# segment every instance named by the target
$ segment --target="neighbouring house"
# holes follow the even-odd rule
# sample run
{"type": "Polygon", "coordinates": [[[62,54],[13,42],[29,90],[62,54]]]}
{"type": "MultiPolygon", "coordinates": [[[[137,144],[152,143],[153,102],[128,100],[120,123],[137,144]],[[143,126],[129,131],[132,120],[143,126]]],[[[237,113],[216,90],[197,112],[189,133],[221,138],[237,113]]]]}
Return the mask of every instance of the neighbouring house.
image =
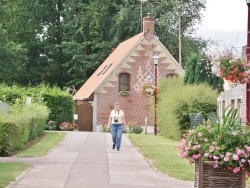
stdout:
{"type": "MultiPolygon", "coordinates": [[[[225,80],[224,87],[224,89],[225,91],[221,93],[221,94],[217,99],[217,110],[220,117],[222,117],[224,111],[227,107],[228,110],[233,109],[237,109],[238,116],[241,123],[241,124],[245,125],[247,122],[246,116],[247,98],[247,91],[246,84],[231,84],[225,80]]],[[[243,46],[242,49],[242,58],[246,60],[246,46],[243,46]]]]}
{"type": "Polygon", "coordinates": [[[219,116],[222,118],[223,113],[226,108],[229,110],[232,109],[237,109],[238,116],[240,121],[242,124],[246,124],[246,84],[233,84],[233,85],[229,87],[227,86],[224,88],[226,89],[225,92],[221,93],[221,94],[217,99],[217,108],[219,116]]]}
{"type": "Polygon", "coordinates": [[[149,125],[153,125],[153,119],[150,115],[149,102],[149,97],[142,94],[142,88],[146,83],[151,84],[154,79],[154,63],[152,57],[156,55],[159,57],[157,76],[158,80],[173,75],[184,75],[184,71],[182,68],[158,38],[155,34],[155,19],[149,16],[143,19],[143,32],[140,33],[118,45],[107,58],[93,74],[74,95],[74,99],[78,116],[78,120],[76,122],[80,131],[97,131],[97,127],[107,124],[110,112],[113,108],[116,101],[120,103],[121,108],[124,110],[127,122],[137,122],[141,125],[144,125],[145,117],[148,117],[149,125]]]}

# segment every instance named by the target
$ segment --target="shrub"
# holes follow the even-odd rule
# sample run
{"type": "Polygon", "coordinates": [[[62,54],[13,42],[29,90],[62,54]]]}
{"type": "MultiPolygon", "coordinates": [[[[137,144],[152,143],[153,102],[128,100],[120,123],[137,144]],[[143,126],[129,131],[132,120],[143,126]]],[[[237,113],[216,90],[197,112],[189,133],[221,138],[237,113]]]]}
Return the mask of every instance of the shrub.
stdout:
{"type": "Polygon", "coordinates": [[[102,125],[100,131],[103,132],[110,132],[111,131],[109,127],[107,125],[103,125],[103,127],[102,125]]]}
{"type": "Polygon", "coordinates": [[[45,125],[45,129],[48,130],[56,130],[57,128],[57,123],[55,121],[51,121],[51,120],[45,125]]]}
{"type": "Polygon", "coordinates": [[[0,100],[7,102],[12,105],[17,99],[22,100],[24,103],[27,97],[31,97],[32,103],[37,102],[45,102],[48,107],[50,110],[49,119],[47,120],[51,120],[57,122],[57,129],[59,129],[58,123],[65,122],[65,121],[69,122],[73,122],[73,111],[74,105],[72,96],[66,91],[62,91],[59,87],[53,86],[55,87],[50,87],[44,84],[42,84],[36,87],[20,87],[16,85],[8,86],[4,84],[1,84],[0,87],[1,87],[0,94],[0,100]]]}
{"type": "Polygon", "coordinates": [[[183,132],[184,132],[190,128],[189,114],[193,113],[197,113],[208,114],[216,111],[217,106],[216,104],[216,100],[218,96],[218,93],[210,87],[204,84],[196,85],[184,85],[182,78],[163,79],[159,84],[159,89],[157,111],[157,124],[160,129],[160,133],[164,136],[171,139],[178,140],[183,132]]]}
{"type": "Polygon", "coordinates": [[[139,134],[143,132],[143,128],[136,122],[133,122],[128,124],[129,129],[128,132],[130,133],[139,134]]]}
{"type": "Polygon", "coordinates": [[[24,147],[28,140],[33,139],[39,136],[43,133],[45,124],[48,117],[49,112],[48,108],[44,104],[34,103],[30,105],[23,105],[17,102],[10,107],[10,114],[4,113],[0,113],[0,156],[5,156],[11,154],[14,150],[20,149],[24,147]]]}

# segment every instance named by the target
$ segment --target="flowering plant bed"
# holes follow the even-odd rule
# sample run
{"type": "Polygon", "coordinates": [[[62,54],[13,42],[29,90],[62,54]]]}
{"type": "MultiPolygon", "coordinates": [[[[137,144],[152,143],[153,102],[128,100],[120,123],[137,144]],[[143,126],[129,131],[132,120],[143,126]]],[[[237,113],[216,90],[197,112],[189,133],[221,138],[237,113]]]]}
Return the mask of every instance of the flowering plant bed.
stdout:
{"type": "Polygon", "coordinates": [[[74,129],[73,125],[71,123],[67,122],[64,122],[60,124],[59,127],[62,131],[73,131],[74,129]]]}
{"type": "Polygon", "coordinates": [[[230,171],[236,174],[240,173],[243,171],[250,172],[250,132],[249,128],[241,125],[236,117],[237,115],[237,110],[232,110],[226,109],[221,120],[218,119],[218,122],[214,123],[210,121],[198,126],[194,130],[190,130],[185,134],[184,134],[178,146],[180,150],[180,157],[189,159],[190,164],[198,160],[205,161],[210,161],[212,166],[215,170],[221,168],[226,171],[230,171]]]}
{"type": "Polygon", "coordinates": [[[223,78],[229,81],[234,83],[238,83],[243,84],[248,82],[249,76],[249,66],[244,60],[235,58],[232,53],[228,52],[222,55],[217,58],[213,59],[212,64],[213,64],[212,68],[213,72],[214,73],[218,76],[223,78]]]}

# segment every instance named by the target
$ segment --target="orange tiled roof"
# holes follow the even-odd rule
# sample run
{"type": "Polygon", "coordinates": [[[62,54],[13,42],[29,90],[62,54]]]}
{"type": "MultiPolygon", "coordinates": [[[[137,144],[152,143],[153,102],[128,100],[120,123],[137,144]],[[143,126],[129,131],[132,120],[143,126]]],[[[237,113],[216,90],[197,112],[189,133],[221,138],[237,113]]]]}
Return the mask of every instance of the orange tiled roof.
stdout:
{"type": "Polygon", "coordinates": [[[81,100],[89,98],[92,93],[97,89],[110,74],[122,61],[125,58],[129,55],[129,52],[133,50],[136,46],[143,38],[143,33],[141,33],[119,44],[118,46],[108,57],[92,75],[83,85],[76,93],[74,96],[74,100],[81,100]]]}

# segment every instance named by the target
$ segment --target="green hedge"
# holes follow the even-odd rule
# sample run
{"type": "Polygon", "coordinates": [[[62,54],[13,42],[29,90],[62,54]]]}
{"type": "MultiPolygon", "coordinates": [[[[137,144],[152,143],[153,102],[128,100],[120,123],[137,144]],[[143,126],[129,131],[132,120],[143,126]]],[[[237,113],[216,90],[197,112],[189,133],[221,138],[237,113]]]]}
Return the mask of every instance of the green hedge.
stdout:
{"type": "Polygon", "coordinates": [[[217,105],[217,101],[218,93],[210,87],[204,84],[196,85],[185,85],[182,78],[163,79],[159,84],[159,89],[157,109],[157,124],[159,127],[160,133],[164,136],[171,139],[178,140],[183,132],[190,128],[190,122],[189,115],[192,113],[197,113],[208,114],[216,111],[217,105]]]}
{"type": "Polygon", "coordinates": [[[34,103],[30,105],[23,105],[16,103],[10,107],[10,113],[0,113],[0,156],[6,156],[10,154],[15,150],[23,148],[27,142],[27,141],[35,138],[39,136],[43,133],[46,122],[48,118],[49,113],[49,109],[43,104],[34,103]]]}
{"type": "MultiPolygon", "coordinates": [[[[74,104],[72,96],[70,95],[68,91],[62,91],[59,87],[53,86],[55,87],[50,87],[46,85],[42,84],[36,87],[25,87],[27,88],[16,86],[18,85],[8,86],[4,84],[0,84],[0,100],[6,102],[10,104],[13,104],[17,99],[21,100],[25,103],[26,97],[31,97],[33,103],[34,102],[45,102],[47,106],[50,110],[50,115],[49,113],[48,121],[51,120],[57,123],[57,129],[59,124],[66,121],[67,122],[73,122],[73,110],[74,104]]],[[[39,120],[35,120],[33,121],[37,121],[39,120]]]]}

